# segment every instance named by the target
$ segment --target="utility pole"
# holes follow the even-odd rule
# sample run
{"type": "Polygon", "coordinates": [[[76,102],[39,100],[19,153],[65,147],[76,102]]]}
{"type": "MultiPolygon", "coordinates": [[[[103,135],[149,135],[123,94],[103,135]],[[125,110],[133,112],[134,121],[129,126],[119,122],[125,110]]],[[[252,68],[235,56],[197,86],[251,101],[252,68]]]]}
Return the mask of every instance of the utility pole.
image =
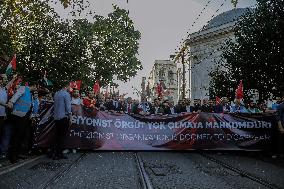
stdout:
{"type": "Polygon", "coordinates": [[[186,75],[185,65],[186,67],[185,63],[186,65],[185,58],[187,49],[188,51],[188,46],[184,46],[181,50],[175,57],[174,62],[178,62],[178,61],[181,57],[182,69],[182,80],[181,99],[184,99],[186,95],[186,79],[185,75],[186,75]]]}
{"type": "Polygon", "coordinates": [[[182,82],[183,80],[182,87],[182,99],[186,98],[185,97],[185,91],[186,83],[185,76],[186,72],[185,67],[185,55],[184,51],[180,52],[182,53],[181,56],[181,61],[183,62],[181,62],[183,66],[182,75],[183,79],[182,82]]]}

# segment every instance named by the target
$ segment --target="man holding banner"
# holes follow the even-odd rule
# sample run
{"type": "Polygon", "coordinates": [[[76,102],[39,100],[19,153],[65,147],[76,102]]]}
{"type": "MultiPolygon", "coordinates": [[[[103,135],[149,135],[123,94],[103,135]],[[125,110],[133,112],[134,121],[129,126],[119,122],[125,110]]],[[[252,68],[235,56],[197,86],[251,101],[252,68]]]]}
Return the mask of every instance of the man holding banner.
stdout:
{"type": "Polygon", "coordinates": [[[284,150],[283,147],[283,143],[284,127],[284,94],[282,98],[282,103],[280,103],[277,107],[277,117],[278,125],[278,129],[280,132],[278,138],[278,146],[277,153],[282,154],[283,154],[284,150]]]}
{"type": "Polygon", "coordinates": [[[12,97],[7,104],[7,107],[11,109],[12,110],[10,118],[9,118],[11,123],[12,129],[12,134],[10,146],[8,155],[11,162],[12,163],[16,163],[18,160],[20,153],[23,152],[23,148],[22,144],[28,144],[28,138],[27,136],[28,132],[29,121],[28,121],[31,110],[32,100],[31,91],[36,91],[37,87],[36,83],[30,83],[30,87],[28,86],[20,86],[20,83],[18,83],[17,90],[15,94],[12,97]]]}
{"type": "Polygon", "coordinates": [[[63,159],[67,159],[67,157],[63,155],[62,151],[63,151],[62,147],[63,139],[68,130],[68,129],[71,119],[72,114],[71,109],[71,97],[68,90],[69,84],[68,82],[63,82],[62,89],[54,94],[54,110],[55,130],[55,142],[53,146],[53,150],[52,159],[54,160],[63,159]]]}

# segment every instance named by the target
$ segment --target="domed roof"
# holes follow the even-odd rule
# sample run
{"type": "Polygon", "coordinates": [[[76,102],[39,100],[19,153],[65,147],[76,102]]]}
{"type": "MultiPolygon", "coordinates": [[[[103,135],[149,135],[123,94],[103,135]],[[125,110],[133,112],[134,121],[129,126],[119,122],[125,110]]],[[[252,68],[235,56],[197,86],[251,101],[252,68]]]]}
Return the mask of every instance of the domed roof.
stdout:
{"type": "Polygon", "coordinates": [[[211,20],[210,20],[208,24],[203,27],[202,30],[205,30],[216,27],[232,22],[239,20],[241,16],[250,11],[252,9],[248,8],[236,8],[238,9],[233,9],[229,11],[225,12],[222,13],[218,15],[211,20]]]}

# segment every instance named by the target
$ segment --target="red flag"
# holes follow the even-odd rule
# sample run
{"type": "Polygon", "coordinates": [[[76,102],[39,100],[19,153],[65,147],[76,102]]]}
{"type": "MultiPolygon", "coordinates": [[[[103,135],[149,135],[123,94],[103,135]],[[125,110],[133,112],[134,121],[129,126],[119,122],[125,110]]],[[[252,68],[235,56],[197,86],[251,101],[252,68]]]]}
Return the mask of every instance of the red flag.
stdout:
{"type": "Polygon", "coordinates": [[[162,88],[161,84],[158,84],[157,82],[156,92],[158,95],[158,97],[162,97],[162,88]]]}
{"type": "Polygon", "coordinates": [[[236,91],[236,95],[235,93],[236,99],[243,99],[244,97],[243,86],[243,82],[244,81],[240,80],[240,83],[236,91]]]}
{"type": "Polygon", "coordinates": [[[82,81],[80,80],[74,82],[70,82],[70,84],[69,84],[71,89],[74,90],[80,90],[81,88],[82,81]]]}
{"type": "Polygon", "coordinates": [[[93,90],[94,94],[98,94],[100,92],[100,88],[99,81],[97,80],[94,85],[93,88],[93,90]]]}
{"type": "Polygon", "coordinates": [[[9,63],[12,65],[12,69],[15,70],[16,70],[16,53],[13,57],[12,61],[9,63]]]}
{"type": "Polygon", "coordinates": [[[15,54],[10,64],[12,64],[13,71],[14,70],[16,70],[17,66],[17,59],[15,54]]]}
{"type": "Polygon", "coordinates": [[[221,102],[220,96],[219,98],[217,95],[216,100],[216,104],[220,104],[221,102]]]}

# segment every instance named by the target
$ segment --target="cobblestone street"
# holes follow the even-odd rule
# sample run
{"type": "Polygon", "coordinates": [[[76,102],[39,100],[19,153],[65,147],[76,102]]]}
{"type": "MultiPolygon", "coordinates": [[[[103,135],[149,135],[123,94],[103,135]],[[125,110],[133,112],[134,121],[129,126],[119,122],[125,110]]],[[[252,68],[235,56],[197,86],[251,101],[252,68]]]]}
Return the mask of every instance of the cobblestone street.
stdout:
{"type": "Polygon", "coordinates": [[[23,165],[13,170],[10,166],[10,171],[3,172],[5,167],[1,169],[0,184],[0,189],[21,188],[182,188],[237,188],[284,188],[284,182],[282,178],[284,174],[283,160],[257,157],[256,155],[236,155],[236,153],[230,153],[226,154],[222,153],[172,152],[91,152],[85,153],[69,154],[67,160],[61,160],[53,161],[44,156],[40,157],[34,161],[23,165]]]}

